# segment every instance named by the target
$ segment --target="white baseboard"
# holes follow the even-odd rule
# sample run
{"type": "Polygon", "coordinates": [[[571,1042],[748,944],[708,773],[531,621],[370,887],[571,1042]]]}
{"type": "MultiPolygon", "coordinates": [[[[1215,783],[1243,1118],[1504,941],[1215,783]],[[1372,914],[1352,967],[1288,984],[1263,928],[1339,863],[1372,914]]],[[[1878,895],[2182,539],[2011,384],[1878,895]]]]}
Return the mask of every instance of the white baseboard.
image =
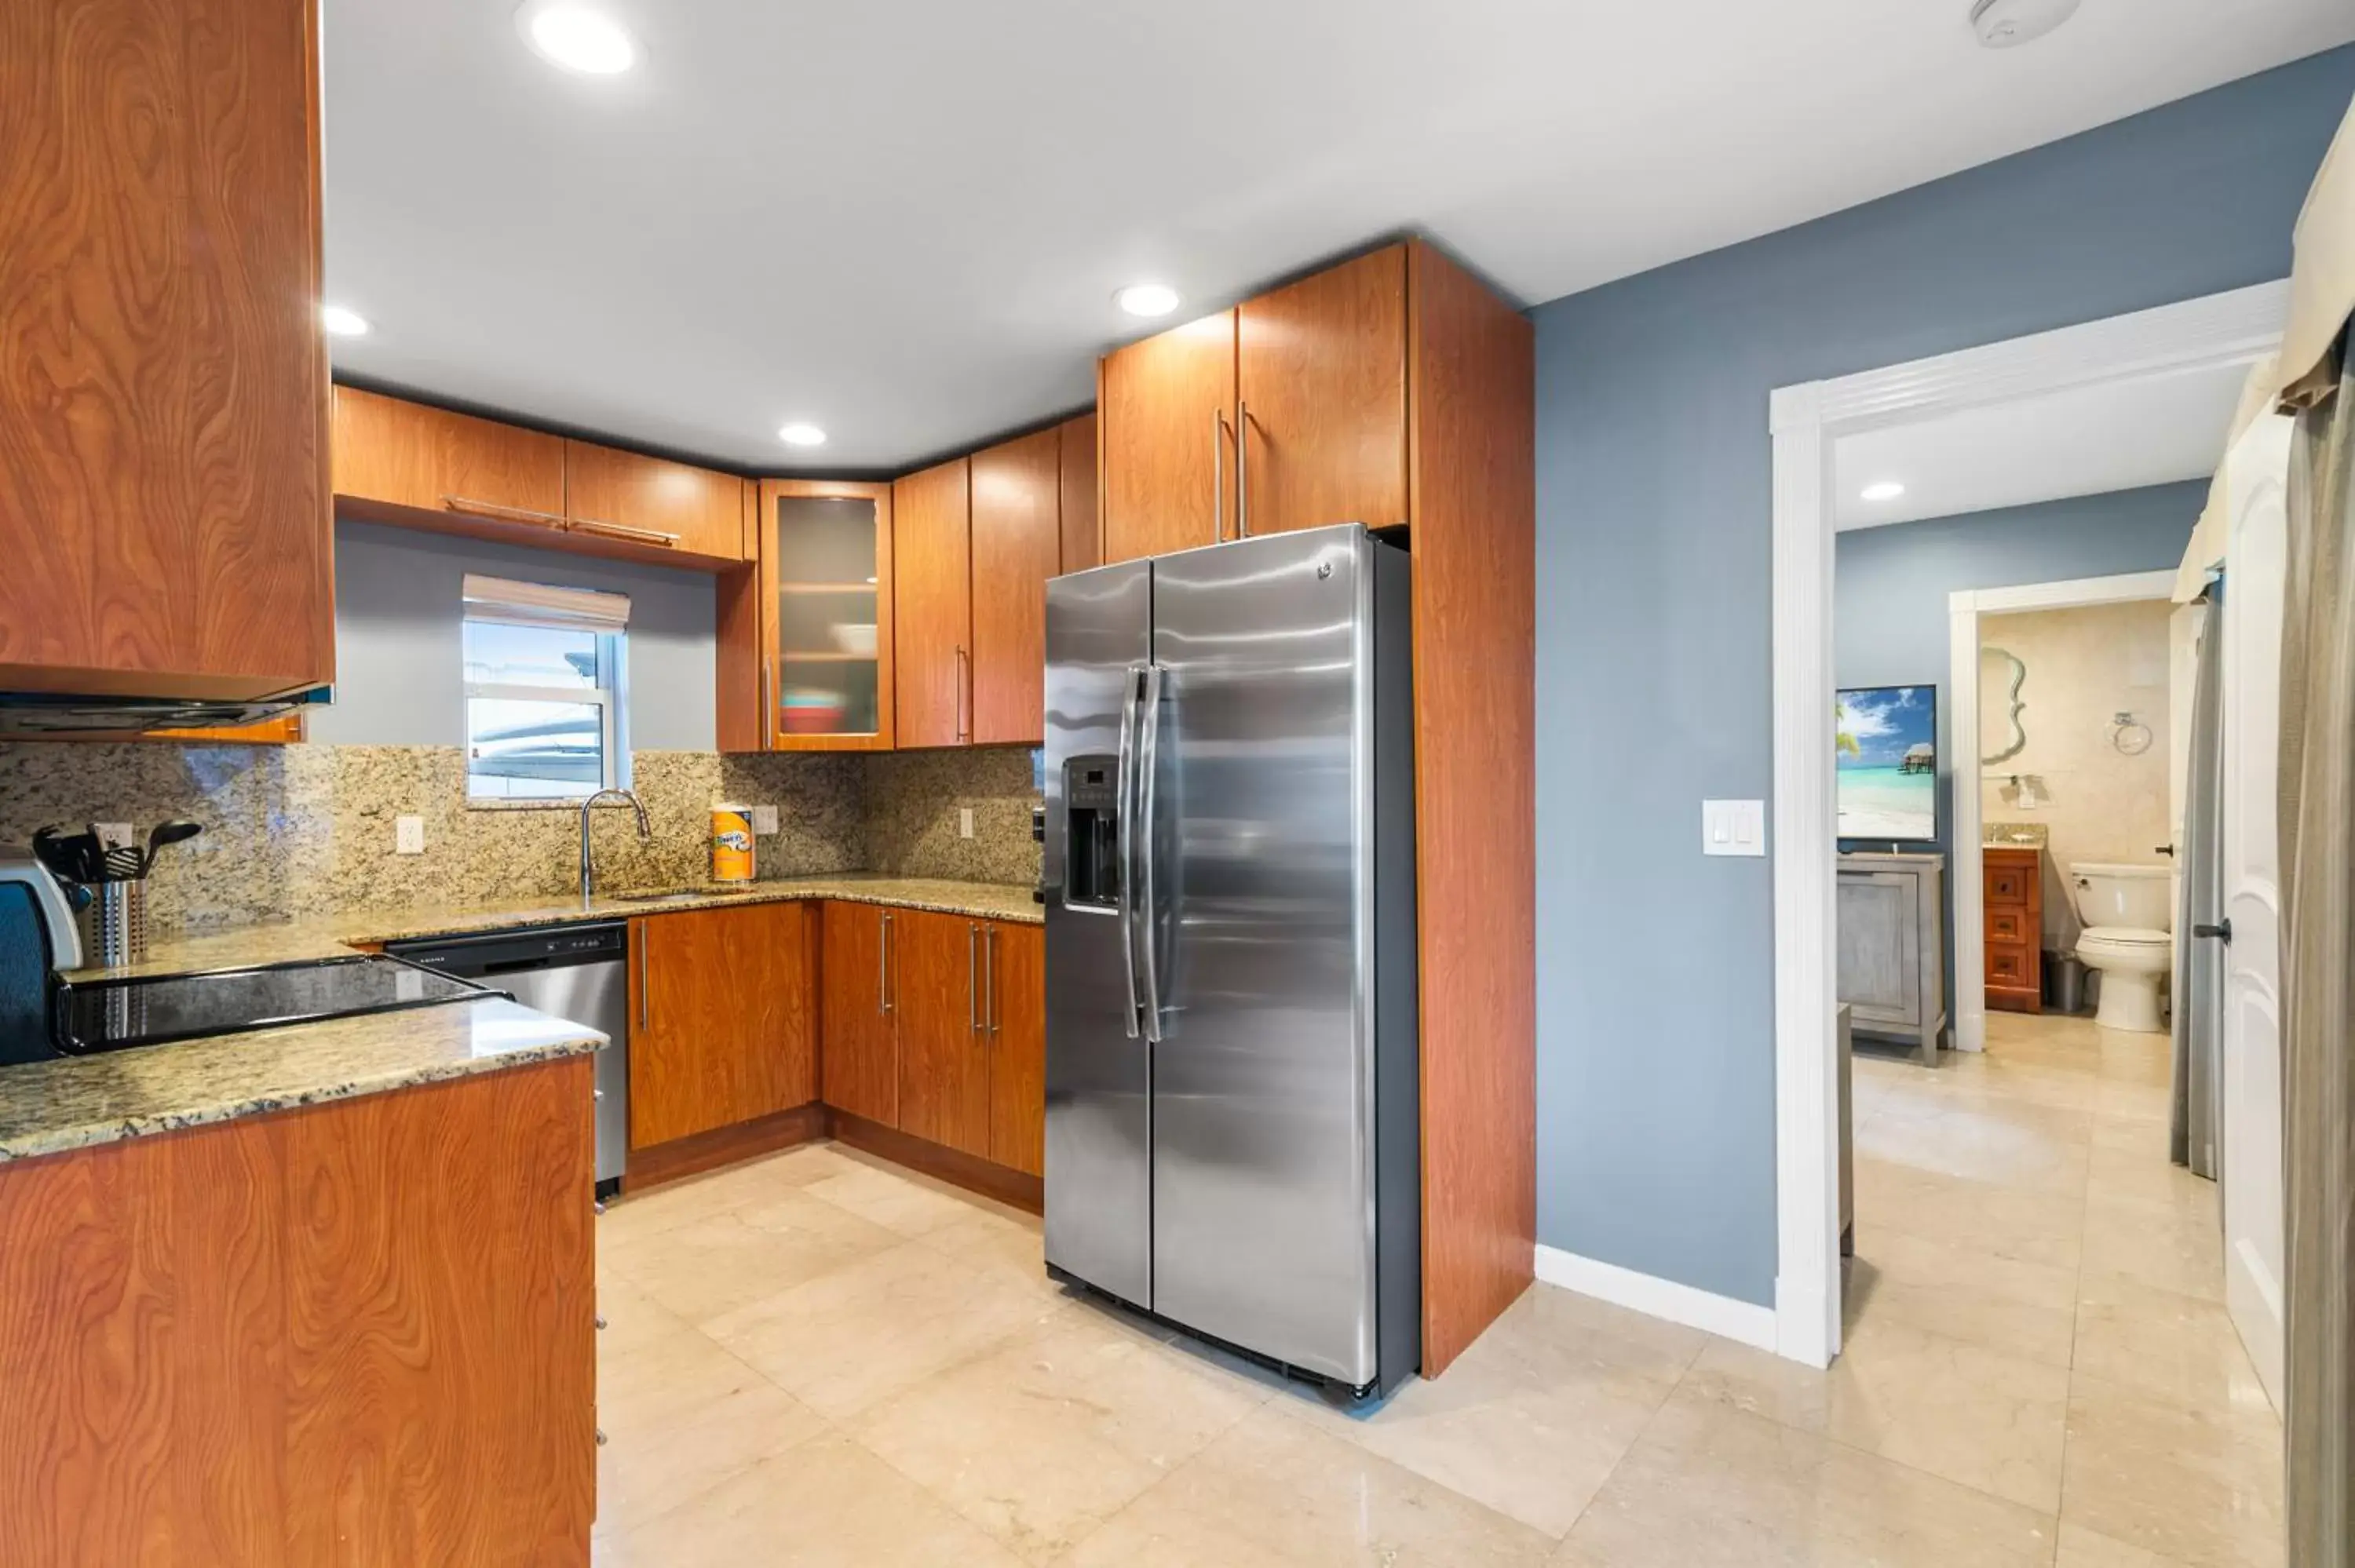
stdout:
{"type": "Polygon", "coordinates": [[[1769,1351],[1777,1350],[1777,1322],[1774,1308],[1732,1298],[1539,1244],[1535,1250],[1535,1273],[1538,1280],[1769,1351]]]}

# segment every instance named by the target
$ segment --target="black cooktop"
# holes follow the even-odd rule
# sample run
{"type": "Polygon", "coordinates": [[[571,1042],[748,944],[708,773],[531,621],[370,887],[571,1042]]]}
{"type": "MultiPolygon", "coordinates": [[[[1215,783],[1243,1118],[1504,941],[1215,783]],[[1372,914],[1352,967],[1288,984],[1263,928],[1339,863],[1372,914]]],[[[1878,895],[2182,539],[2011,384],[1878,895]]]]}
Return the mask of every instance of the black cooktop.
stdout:
{"type": "Polygon", "coordinates": [[[504,993],[389,956],[356,955],[192,975],[59,983],[52,997],[51,1033],[58,1049],[70,1054],[91,1054],[322,1020],[427,1007],[504,993]]]}

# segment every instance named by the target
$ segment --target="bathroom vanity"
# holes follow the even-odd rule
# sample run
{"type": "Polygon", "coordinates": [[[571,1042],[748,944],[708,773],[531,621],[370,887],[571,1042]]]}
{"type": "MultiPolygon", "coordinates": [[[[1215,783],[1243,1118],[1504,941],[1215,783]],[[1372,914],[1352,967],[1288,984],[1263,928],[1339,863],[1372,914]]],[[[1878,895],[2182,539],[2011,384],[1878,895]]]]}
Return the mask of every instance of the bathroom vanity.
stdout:
{"type": "Polygon", "coordinates": [[[2035,846],[1987,844],[1982,848],[1984,929],[1984,982],[1987,1007],[2034,1013],[2041,1012],[2042,851],[2035,846]]]}
{"type": "Polygon", "coordinates": [[[1924,1065],[1934,1065],[1948,1021],[1944,987],[1944,855],[1936,853],[1849,853],[1838,856],[1837,876],[1837,999],[1849,1007],[1857,1035],[1901,1040],[1913,1045],[1924,1065]]]}

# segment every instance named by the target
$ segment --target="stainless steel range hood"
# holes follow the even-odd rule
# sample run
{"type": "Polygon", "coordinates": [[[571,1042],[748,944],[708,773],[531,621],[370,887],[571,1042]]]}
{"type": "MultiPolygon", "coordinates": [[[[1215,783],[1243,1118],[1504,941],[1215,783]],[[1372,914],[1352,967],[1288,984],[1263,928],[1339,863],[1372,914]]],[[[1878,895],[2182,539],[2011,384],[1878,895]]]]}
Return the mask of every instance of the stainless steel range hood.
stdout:
{"type": "Polygon", "coordinates": [[[258,723],[310,705],[332,701],[332,687],[321,686],[269,700],[227,701],[168,697],[87,695],[0,691],[0,738],[92,738],[113,735],[135,735],[157,729],[235,727],[258,723]]]}

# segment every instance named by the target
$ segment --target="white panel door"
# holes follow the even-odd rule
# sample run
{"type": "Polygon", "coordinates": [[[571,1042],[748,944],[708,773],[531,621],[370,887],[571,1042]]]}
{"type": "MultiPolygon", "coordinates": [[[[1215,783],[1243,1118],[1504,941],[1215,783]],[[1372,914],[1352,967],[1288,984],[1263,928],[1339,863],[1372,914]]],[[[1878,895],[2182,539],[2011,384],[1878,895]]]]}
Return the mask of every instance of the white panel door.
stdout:
{"type": "Polygon", "coordinates": [[[2268,415],[2226,455],[2226,495],[2230,519],[2223,608],[2224,765],[2222,894],[2231,933],[2225,961],[2222,1196],[2227,1298],[2232,1317],[2277,1410],[2283,1403],[2285,1236],[2280,976],[2281,893],[2276,800],[2281,622],[2286,556],[2285,494],[2290,420],[2268,415]]]}

